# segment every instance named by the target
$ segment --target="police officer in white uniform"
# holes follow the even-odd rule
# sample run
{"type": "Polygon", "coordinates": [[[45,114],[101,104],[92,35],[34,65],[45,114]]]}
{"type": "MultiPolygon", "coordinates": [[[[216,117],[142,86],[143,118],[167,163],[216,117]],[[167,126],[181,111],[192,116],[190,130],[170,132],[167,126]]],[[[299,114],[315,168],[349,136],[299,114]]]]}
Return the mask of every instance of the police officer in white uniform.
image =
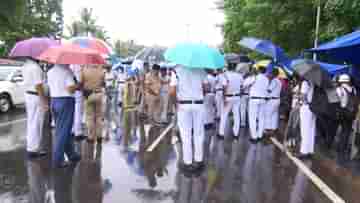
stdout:
{"type": "Polygon", "coordinates": [[[221,70],[219,70],[216,76],[215,94],[216,106],[216,120],[220,120],[221,114],[222,116],[224,101],[224,91],[223,86],[224,80],[226,80],[224,76],[224,72],[221,70]]]}
{"type": "Polygon", "coordinates": [[[243,77],[241,73],[235,72],[236,64],[229,63],[228,67],[228,71],[224,75],[227,80],[224,80],[222,84],[224,89],[224,106],[223,111],[221,117],[219,131],[219,138],[223,140],[225,133],[226,122],[227,123],[229,119],[228,119],[230,111],[233,113],[234,124],[233,129],[233,133],[234,139],[238,139],[238,135],[240,127],[240,106],[241,102],[240,98],[241,88],[243,84],[243,77]]]}
{"type": "Polygon", "coordinates": [[[208,73],[205,83],[207,87],[204,93],[204,97],[205,113],[206,117],[205,118],[205,130],[209,130],[214,128],[215,126],[216,107],[215,96],[216,77],[214,71],[210,70],[209,69],[208,73]]]}
{"type": "Polygon", "coordinates": [[[183,160],[182,169],[187,172],[201,171],[204,167],[203,158],[205,130],[204,125],[204,106],[203,85],[207,75],[204,70],[196,69],[191,69],[181,66],[176,66],[176,73],[172,74],[170,84],[170,96],[176,96],[178,108],[177,117],[178,126],[180,131],[180,135],[182,143],[183,160]]]}
{"type": "Polygon", "coordinates": [[[300,115],[300,129],[301,137],[300,154],[297,156],[302,159],[311,158],[314,152],[315,141],[316,131],[316,116],[311,110],[309,105],[312,101],[314,90],[314,86],[311,82],[304,80],[303,80],[300,87],[301,98],[300,115]]]}
{"type": "Polygon", "coordinates": [[[44,112],[49,110],[48,101],[45,96],[44,89],[44,72],[36,61],[31,59],[27,59],[23,67],[22,71],[24,79],[24,85],[26,88],[25,96],[25,100],[27,119],[27,154],[29,158],[34,158],[41,157],[47,154],[41,148],[42,137],[41,128],[41,122],[44,116],[44,112]]]}
{"type": "Polygon", "coordinates": [[[258,73],[251,82],[249,79],[248,83],[245,83],[244,86],[250,87],[249,98],[249,107],[248,111],[250,132],[251,136],[250,141],[254,143],[259,141],[262,139],[265,126],[265,109],[267,92],[269,83],[269,79],[265,76],[266,68],[262,66],[258,68],[258,73]]]}
{"type": "Polygon", "coordinates": [[[282,84],[278,77],[279,73],[279,71],[277,68],[273,68],[273,69],[269,76],[270,82],[269,81],[268,92],[268,100],[266,103],[266,115],[265,128],[269,133],[273,133],[278,129],[279,119],[279,118],[280,96],[282,87],[282,84]]]}

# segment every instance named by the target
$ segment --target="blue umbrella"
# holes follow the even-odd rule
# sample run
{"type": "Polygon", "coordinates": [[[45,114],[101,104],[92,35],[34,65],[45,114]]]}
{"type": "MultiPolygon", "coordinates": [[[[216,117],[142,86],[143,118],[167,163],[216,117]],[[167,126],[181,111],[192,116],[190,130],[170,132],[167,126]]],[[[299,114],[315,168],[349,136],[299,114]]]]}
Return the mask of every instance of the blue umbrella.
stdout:
{"type": "Polygon", "coordinates": [[[273,58],[275,62],[280,62],[289,60],[288,58],[282,49],[271,42],[272,41],[267,40],[259,39],[251,37],[244,37],[239,43],[240,45],[250,49],[254,51],[258,52],[271,57],[273,58]]]}
{"type": "Polygon", "coordinates": [[[225,67],[225,60],[223,55],[216,49],[203,44],[183,43],[184,44],[179,44],[174,47],[167,50],[164,55],[166,60],[176,64],[182,65],[188,68],[201,69],[217,69],[225,67]]]}

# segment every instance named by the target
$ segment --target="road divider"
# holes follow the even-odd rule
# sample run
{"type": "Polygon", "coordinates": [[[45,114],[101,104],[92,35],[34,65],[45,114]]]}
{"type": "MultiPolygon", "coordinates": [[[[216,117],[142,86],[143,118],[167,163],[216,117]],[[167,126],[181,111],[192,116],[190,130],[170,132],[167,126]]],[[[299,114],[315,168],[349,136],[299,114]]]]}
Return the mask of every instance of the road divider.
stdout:
{"type": "Polygon", "coordinates": [[[20,119],[11,121],[5,122],[0,123],[0,128],[3,127],[10,126],[10,125],[22,123],[27,121],[27,120],[25,117],[24,119],[20,119]]]}
{"type": "Polygon", "coordinates": [[[285,152],[289,159],[292,160],[297,167],[312,181],[314,185],[318,187],[332,202],[337,203],[345,203],[345,200],[344,200],[338,195],[327,185],[314,173],[300,160],[292,155],[278,140],[274,138],[270,138],[273,144],[281,150],[285,152]]]}

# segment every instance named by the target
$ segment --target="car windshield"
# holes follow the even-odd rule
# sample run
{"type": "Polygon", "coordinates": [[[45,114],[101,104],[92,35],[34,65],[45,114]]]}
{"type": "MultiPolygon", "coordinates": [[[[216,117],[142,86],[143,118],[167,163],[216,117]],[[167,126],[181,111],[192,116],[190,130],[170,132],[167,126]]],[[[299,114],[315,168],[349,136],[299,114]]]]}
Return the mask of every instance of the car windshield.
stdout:
{"type": "Polygon", "coordinates": [[[0,81],[2,81],[7,80],[9,76],[14,70],[15,69],[5,68],[1,68],[0,66],[0,81]]]}

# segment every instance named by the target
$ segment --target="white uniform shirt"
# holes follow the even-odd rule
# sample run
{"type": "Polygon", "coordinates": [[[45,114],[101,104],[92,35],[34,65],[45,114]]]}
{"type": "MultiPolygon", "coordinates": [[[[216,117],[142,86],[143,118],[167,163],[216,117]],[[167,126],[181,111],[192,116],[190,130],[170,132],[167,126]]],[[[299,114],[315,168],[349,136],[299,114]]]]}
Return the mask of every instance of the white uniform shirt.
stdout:
{"type": "Polygon", "coordinates": [[[341,84],[341,86],[339,86],[336,90],[337,94],[340,99],[340,104],[342,108],[345,108],[348,103],[349,97],[349,93],[351,93],[355,91],[352,87],[346,84],[341,84]]]}
{"type": "Polygon", "coordinates": [[[282,89],[282,85],[281,81],[277,78],[274,78],[274,79],[270,81],[268,88],[268,97],[273,98],[280,98],[281,91],[282,89]]]}
{"type": "Polygon", "coordinates": [[[26,89],[26,91],[29,91],[36,92],[36,90],[35,86],[43,83],[44,81],[43,72],[40,66],[35,62],[31,60],[26,60],[26,61],[22,69],[22,72],[24,80],[24,86],[26,89]]]}
{"type": "Polygon", "coordinates": [[[226,82],[226,78],[224,74],[225,73],[220,73],[222,74],[218,74],[216,77],[216,82],[215,87],[217,91],[217,89],[221,89],[223,88],[223,84],[225,80],[226,82]]]}
{"type": "Polygon", "coordinates": [[[202,86],[206,77],[207,73],[203,70],[197,69],[191,69],[180,66],[176,68],[176,74],[174,73],[172,74],[170,82],[170,86],[174,87],[175,85],[177,89],[177,100],[180,101],[192,101],[203,100],[204,97],[203,92],[203,88],[202,86]]]}
{"type": "Polygon", "coordinates": [[[264,98],[266,97],[268,93],[267,91],[269,84],[269,79],[264,75],[266,74],[260,74],[256,75],[254,80],[253,83],[250,88],[249,95],[251,97],[259,97],[264,98]]]}
{"type": "MultiPolygon", "coordinates": [[[[70,68],[72,71],[78,83],[82,82],[80,81],[81,79],[81,75],[82,67],[78,65],[71,65],[70,68]]],[[[79,99],[81,99],[83,95],[83,92],[81,91],[76,91],[75,93],[75,97],[79,99]]]]}
{"type": "Polygon", "coordinates": [[[115,76],[113,72],[111,70],[110,72],[106,72],[105,75],[105,83],[106,87],[112,87],[113,85],[113,81],[115,80],[115,76]]]}
{"type": "Polygon", "coordinates": [[[301,87],[300,92],[302,96],[305,101],[302,101],[306,103],[304,104],[308,104],[312,102],[313,94],[314,90],[314,86],[311,82],[305,81],[303,81],[301,85],[301,87]]]}
{"type": "Polygon", "coordinates": [[[216,91],[216,76],[212,75],[213,74],[208,74],[205,80],[205,83],[209,86],[209,90],[210,90],[209,94],[214,94],[216,91]]]}
{"type": "Polygon", "coordinates": [[[243,84],[244,80],[242,74],[236,72],[230,71],[225,73],[225,77],[228,79],[223,81],[223,86],[226,86],[227,88],[225,92],[225,94],[240,94],[241,88],[243,84]]]}
{"type": "Polygon", "coordinates": [[[48,71],[48,82],[50,89],[50,95],[52,98],[61,97],[73,97],[74,95],[69,92],[68,92],[67,88],[70,86],[75,85],[74,76],[73,72],[67,66],[63,65],[56,65],[48,71]]]}
{"type": "Polygon", "coordinates": [[[249,94],[250,89],[251,85],[255,82],[255,77],[256,79],[255,75],[251,75],[249,76],[244,79],[243,86],[243,93],[248,94],[249,94]]]}
{"type": "Polygon", "coordinates": [[[166,74],[167,75],[163,76],[160,73],[159,79],[160,77],[161,82],[168,82],[168,84],[161,84],[161,87],[160,91],[161,95],[167,95],[169,90],[169,88],[170,76],[166,74]]]}

